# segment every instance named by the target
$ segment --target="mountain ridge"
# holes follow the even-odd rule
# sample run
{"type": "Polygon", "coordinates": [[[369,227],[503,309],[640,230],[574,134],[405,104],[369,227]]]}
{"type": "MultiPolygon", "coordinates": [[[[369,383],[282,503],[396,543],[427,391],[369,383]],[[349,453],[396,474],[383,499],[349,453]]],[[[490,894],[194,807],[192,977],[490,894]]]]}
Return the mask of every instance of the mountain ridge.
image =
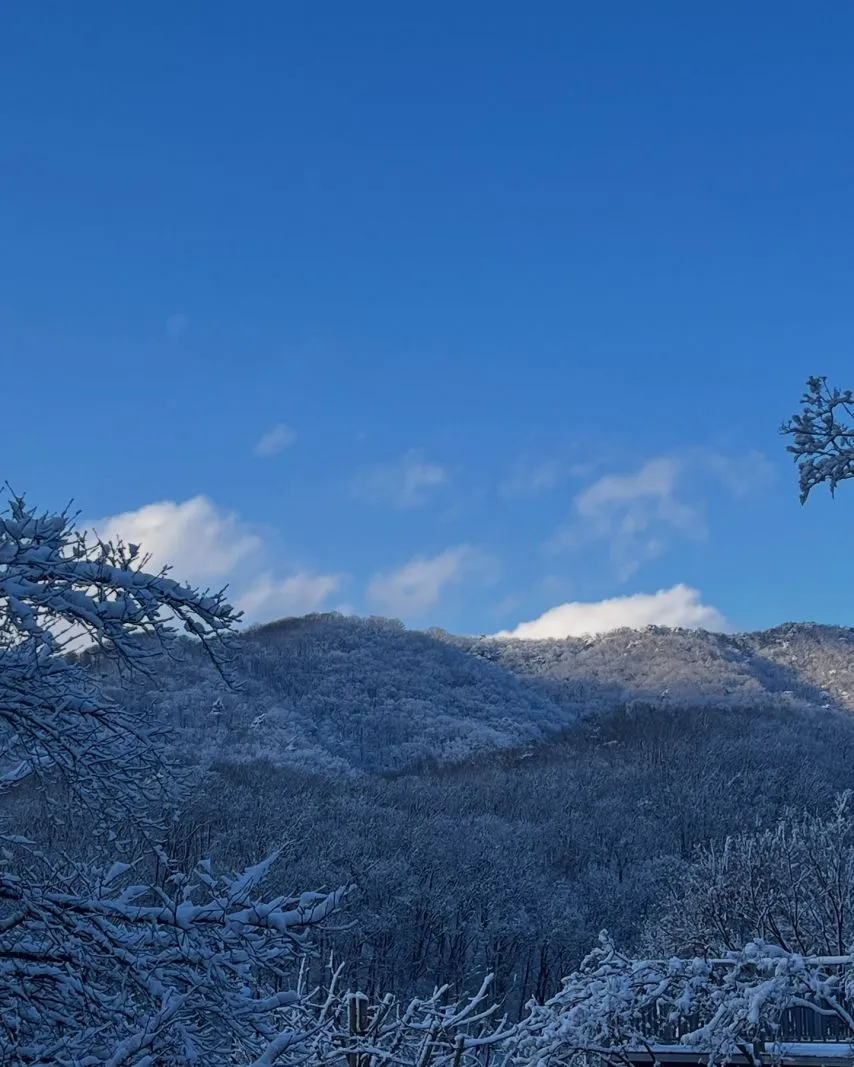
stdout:
{"type": "Polygon", "coordinates": [[[234,640],[237,689],[224,690],[218,674],[199,648],[186,640],[185,655],[163,661],[156,685],[144,683],[118,696],[171,728],[180,751],[198,761],[268,759],[278,764],[336,775],[395,773],[427,764],[451,764],[488,752],[546,742],[588,716],[633,703],[666,707],[774,708],[854,711],[854,629],[793,622],[743,635],[654,627],[612,631],[597,637],[534,640],[455,636],[439,631],[410,630],[394,620],[329,613],[284,619],[242,631],[234,640]]]}
{"type": "Polygon", "coordinates": [[[767,630],[732,633],[651,625],[641,629],[623,628],[595,636],[535,640],[496,638],[468,639],[472,652],[507,664],[510,669],[561,682],[583,679],[604,679],[621,689],[621,698],[698,704],[785,700],[795,704],[838,706],[854,711],[854,629],[821,624],[788,622],[767,630]]]}

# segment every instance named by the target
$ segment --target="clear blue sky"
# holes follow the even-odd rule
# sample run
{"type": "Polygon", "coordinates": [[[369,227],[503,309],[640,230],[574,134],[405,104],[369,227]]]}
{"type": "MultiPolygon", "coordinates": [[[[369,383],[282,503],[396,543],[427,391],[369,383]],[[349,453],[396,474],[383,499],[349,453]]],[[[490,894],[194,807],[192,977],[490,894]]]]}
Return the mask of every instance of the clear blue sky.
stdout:
{"type": "Polygon", "coordinates": [[[136,533],[204,584],[228,581],[255,618],[321,605],[401,615],[414,624],[478,632],[514,626],[566,601],[593,602],[687,585],[740,629],[805,618],[853,625],[851,552],[854,491],[797,505],[796,473],[777,433],[813,372],[854,387],[854,6],[838,3],[271,3],[42,3],[6,5],[0,20],[1,474],[44,508],[74,501],[105,528],[136,533]]]}

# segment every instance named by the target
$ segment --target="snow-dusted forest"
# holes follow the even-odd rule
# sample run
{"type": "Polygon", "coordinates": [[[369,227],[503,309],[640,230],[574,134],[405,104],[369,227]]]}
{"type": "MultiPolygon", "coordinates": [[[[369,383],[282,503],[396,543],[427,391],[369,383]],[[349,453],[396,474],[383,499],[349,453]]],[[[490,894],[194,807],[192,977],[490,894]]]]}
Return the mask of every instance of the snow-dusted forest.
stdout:
{"type": "Polygon", "coordinates": [[[281,767],[332,775],[390,774],[427,765],[440,766],[495,751],[544,742],[588,718],[626,706],[811,711],[854,710],[854,630],[793,623],[765,632],[737,635],[653,627],[613,631],[594,638],[539,641],[462,638],[435,631],[411,631],[395,620],[328,615],[283,620],[242,633],[234,644],[235,689],[224,689],[219,671],[201,649],[186,641],[180,655],[159,665],[156,678],[121,693],[124,703],[170,727],[173,744],[189,759],[203,763],[222,758],[235,762],[263,759],[281,767]]]}
{"type": "Polygon", "coordinates": [[[846,685],[854,669],[854,630],[804,625],[739,636],[685,631],[620,631],[587,641],[521,642],[476,641],[413,632],[386,620],[322,616],[276,623],[241,636],[233,646],[237,689],[226,690],[203,649],[189,648],[133,694],[136,709],[173,728],[173,743],[184,761],[204,774],[172,845],[188,865],[209,854],[225,867],[241,867],[287,840],[278,889],[357,884],[351,927],[322,942],[344,962],[346,979],[372,995],[391,990],[424,994],[446,981],[458,992],[474,992],[484,972],[495,972],[494,989],[515,1014],[531,995],[549,996],[606,928],[624,950],[640,952],[652,939],[668,952],[679,948],[664,937],[675,888],[691,881],[700,846],[776,826],[789,809],[822,815],[851,783],[854,729],[846,685]]]}

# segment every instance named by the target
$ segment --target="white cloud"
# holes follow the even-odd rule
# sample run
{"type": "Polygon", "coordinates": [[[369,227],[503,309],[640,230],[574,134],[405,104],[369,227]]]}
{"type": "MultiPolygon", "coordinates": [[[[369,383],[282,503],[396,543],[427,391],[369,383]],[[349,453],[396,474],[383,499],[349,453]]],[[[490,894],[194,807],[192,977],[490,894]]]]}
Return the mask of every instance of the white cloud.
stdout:
{"type": "Polygon", "coordinates": [[[280,453],[294,443],[297,437],[296,431],[286,423],[279,423],[262,435],[255,445],[255,455],[264,458],[280,453]]]}
{"type": "Polygon", "coordinates": [[[494,562],[478,550],[469,545],[461,545],[448,549],[432,558],[417,556],[395,571],[374,576],[368,587],[367,594],[369,599],[391,614],[398,616],[414,615],[437,603],[448,586],[454,584],[475,573],[488,577],[494,562]]]}
{"type": "Polygon", "coordinates": [[[756,493],[772,484],[776,476],[776,469],[762,451],[754,450],[740,456],[729,456],[707,450],[697,450],[694,455],[696,464],[715,476],[736,497],[741,498],[756,493]]]}
{"type": "Polygon", "coordinates": [[[430,492],[448,481],[447,471],[441,466],[427,461],[420,452],[412,450],[405,454],[399,461],[377,465],[360,472],[354,477],[351,487],[354,496],[375,504],[387,503],[397,508],[410,508],[422,506],[428,502],[430,492]]]}
{"type": "Polygon", "coordinates": [[[222,512],[205,496],[197,496],[182,503],[163,501],[146,505],[135,511],[119,514],[88,523],[105,541],[121,538],[127,542],[140,544],[143,552],[152,556],[152,566],[159,568],[167,563],[173,565],[173,576],[180,581],[199,582],[224,578],[232,573],[237,565],[262,547],[261,539],[234,514],[222,512]]]}
{"type": "Polygon", "coordinates": [[[685,462],[675,457],[661,457],[649,461],[631,475],[605,475],[575,496],[572,517],[562,525],[546,547],[552,551],[578,548],[599,540],[607,541],[620,579],[626,580],[645,562],[664,553],[674,533],[696,538],[706,537],[705,521],[699,508],[677,498],[678,481],[685,469],[685,462]]]}
{"type": "Polygon", "coordinates": [[[697,628],[722,631],[729,628],[724,617],[715,607],[701,603],[700,592],[681,583],[652,594],[638,594],[607,599],[597,602],[572,602],[556,606],[534,620],[521,623],[511,631],[503,631],[495,636],[505,638],[544,639],[598,634],[625,627],[636,629],[652,624],[672,627],[697,628]]]}
{"type": "Polygon", "coordinates": [[[554,461],[533,461],[526,457],[521,457],[511,467],[505,478],[500,483],[498,489],[499,495],[508,499],[516,499],[533,498],[542,494],[553,488],[559,479],[561,472],[559,464],[554,461]]]}
{"type": "Polygon", "coordinates": [[[265,573],[256,580],[253,585],[237,598],[236,606],[245,613],[247,621],[260,622],[278,618],[302,615],[317,611],[340,586],[342,576],[304,573],[297,574],[276,581],[270,573],[265,573]]]}
{"type": "Polygon", "coordinates": [[[261,570],[268,555],[261,537],[236,515],[220,511],[207,497],[199,496],[181,503],[164,501],[84,524],[106,540],[121,539],[141,546],[141,553],[152,556],[148,569],[158,569],[167,563],[172,565],[172,576],[178,581],[201,585],[229,583],[233,590],[229,597],[232,603],[245,614],[245,621],[257,622],[315,611],[339,588],[343,576],[299,572],[275,578],[270,569],[261,570]]]}

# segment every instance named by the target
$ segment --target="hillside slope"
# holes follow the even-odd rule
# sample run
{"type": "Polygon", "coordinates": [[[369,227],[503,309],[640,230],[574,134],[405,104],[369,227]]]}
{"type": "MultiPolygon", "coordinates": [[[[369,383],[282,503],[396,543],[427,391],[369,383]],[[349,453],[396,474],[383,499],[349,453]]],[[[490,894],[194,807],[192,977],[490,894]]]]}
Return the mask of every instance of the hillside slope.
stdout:
{"type": "Polygon", "coordinates": [[[235,643],[238,691],[226,691],[217,672],[199,649],[186,642],[183,654],[174,660],[163,659],[157,686],[143,685],[119,696],[174,728],[182,750],[201,760],[223,757],[240,761],[265,758],[284,765],[334,773],[389,772],[424,763],[450,763],[484,752],[539,741],[571,724],[579,714],[569,701],[552,698],[540,680],[514,673],[447,642],[384,619],[360,619],[329,615],[284,620],[243,633],[235,643]]]}
{"type": "Polygon", "coordinates": [[[696,706],[723,704],[740,708],[781,704],[792,707],[846,707],[854,711],[854,630],[813,624],[788,623],[770,630],[743,634],[726,634],[651,626],[641,630],[622,629],[591,638],[528,641],[524,640],[458,639],[471,653],[503,665],[514,672],[548,680],[556,697],[565,690],[575,693],[581,684],[609,691],[615,699],[696,706]]]}
{"type": "Polygon", "coordinates": [[[339,774],[388,773],[419,765],[455,763],[481,753],[541,742],[587,715],[632,702],[674,707],[854,709],[854,630],[794,623],[761,633],[730,635],[650,627],[642,631],[620,630],[595,638],[552,641],[497,641],[407,630],[390,620],[320,615],[284,620],[245,632],[236,641],[237,691],[224,690],[218,674],[197,648],[187,643],[186,654],[175,661],[163,659],[158,684],[141,686],[121,696],[175,729],[181,749],[204,762],[219,758],[242,761],[263,757],[281,765],[339,774]]]}

